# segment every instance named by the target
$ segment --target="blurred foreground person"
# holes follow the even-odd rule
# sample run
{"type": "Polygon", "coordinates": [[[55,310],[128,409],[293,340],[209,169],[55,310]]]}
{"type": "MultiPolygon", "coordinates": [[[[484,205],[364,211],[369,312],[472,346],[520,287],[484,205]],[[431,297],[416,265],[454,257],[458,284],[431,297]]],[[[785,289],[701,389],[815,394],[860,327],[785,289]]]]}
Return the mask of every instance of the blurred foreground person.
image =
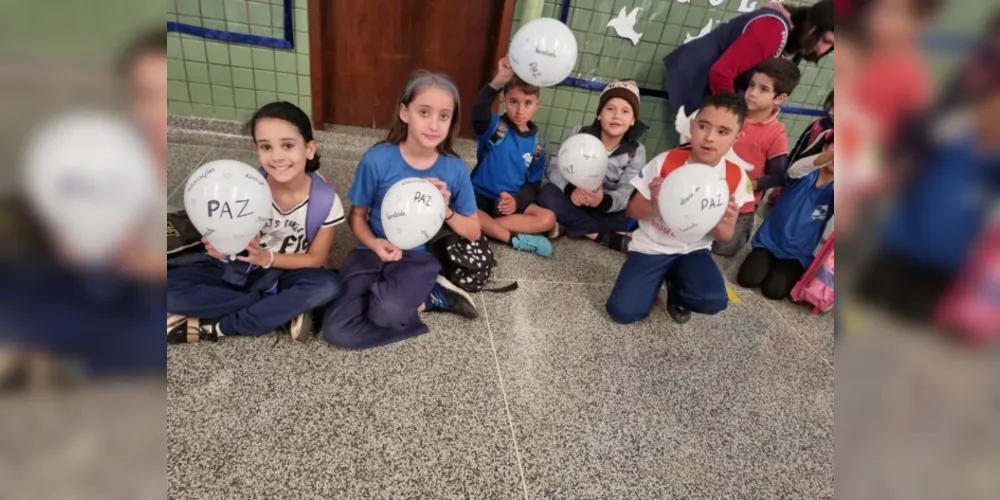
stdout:
{"type": "Polygon", "coordinates": [[[919,154],[910,155],[902,169],[898,202],[892,209],[881,231],[880,247],[871,261],[860,288],[861,295],[874,305],[882,306],[905,319],[927,320],[947,287],[966,264],[983,234],[1000,193],[1000,64],[988,70],[989,77],[980,80],[979,84],[968,88],[964,101],[969,104],[949,114],[934,113],[919,127],[912,128],[915,139],[903,149],[919,149],[919,154]]]}
{"type": "Polygon", "coordinates": [[[87,112],[60,116],[38,134],[29,151],[25,165],[26,201],[17,205],[27,217],[38,220],[44,246],[24,252],[0,267],[0,347],[5,353],[0,363],[0,387],[9,382],[56,379],[69,367],[72,373],[88,376],[115,376],[160,373],[165,369],[165,350],[158,334],[165,303],[165,235],[162,224],[165,219],[166,153],[166,34],[161,31],[138,39],[120,61],[120,75],[130,91],[136,126],[105,112],[87,112]]]}

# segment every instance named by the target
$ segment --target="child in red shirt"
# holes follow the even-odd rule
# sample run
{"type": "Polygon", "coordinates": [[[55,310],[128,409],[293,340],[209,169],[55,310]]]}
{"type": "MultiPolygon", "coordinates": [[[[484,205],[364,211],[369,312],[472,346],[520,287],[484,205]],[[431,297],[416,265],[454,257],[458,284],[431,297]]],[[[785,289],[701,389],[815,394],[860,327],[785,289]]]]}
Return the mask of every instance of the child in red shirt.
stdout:
{"type": "Polygon", "coordinates": [[[712,251],[717,255],[734,256],[748,243],[755,224],[755,212],[766,189],[783,185],[788,164],[789,143],[783,124],[778,119],[779,107],[794,90],[800,79],[801,74],[797,66],[787,59],[777,58],[767,60],[757,66],[747,90],[744,95],[748,110],[747,118],[742,132],[733,147],[733,152],[753,168],[747,174],[754,187],[754,201],[741,205],[734,236],[728,243],[713,243],[712,251]]]}

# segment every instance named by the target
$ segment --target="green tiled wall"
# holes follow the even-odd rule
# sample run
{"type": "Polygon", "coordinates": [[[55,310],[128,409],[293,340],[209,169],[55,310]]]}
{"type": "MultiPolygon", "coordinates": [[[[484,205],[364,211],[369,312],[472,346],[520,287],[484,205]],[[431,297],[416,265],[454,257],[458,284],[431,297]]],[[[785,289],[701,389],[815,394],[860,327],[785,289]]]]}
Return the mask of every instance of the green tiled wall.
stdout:
{"type": "MultiPolygon", "coordinates": [[[[688,3],[680,3],[675,0],[572,0],[568,23],[576,37],[580,52],[574,77],[607,82],[614,78],[633,78],[643,87],[662,90],[664,78],[663,56],[682,44],[688,35],[696,37],[709,21],[716,23],[739,15],[740,0],[723,0],[719,6],[712,6],[710,0],[692,0],[688,3]],[[635,31],[643,35],[637,45],[619,37],[607,24],[623,8],[640,7],[635,31]]],[[[560,142],[574,126],[592,122],[600,92],[570,87],[544,88],[541,96],[543,105],[534,118],[547,140],[554,144],[560,142]]],[[[833,83],[833,57],[825,57],[820,66],[803,62],[803,75],[799,86],[789,99],[788,105],[819,109],[833,83]]],[[[667,117],[667,102],[662,98],[644,97],[640,107],[640,117],[650,128],[645,140],[647,151],[658,153],[674,145],[673,119],[667,117]]],[[[788,114],[781,117],[793,142],[815,118],[788,114]]],[[[543,17],[559,17],[562,0],[544,0],[543,17]]],[[[787,2],[793,4],[815,3],[811,0],[787,2]]],[[[512,33],[522,24],[516,18],[512,33]]],[[[515,17],[519,16],[521,9],[515,9],[515,17]]]]}
{"type": "MultiPolygon", "coordinates": [[[[168,33],[168,110],[172,114],[245,121],[262,105],[278,100],[285,100],[297,104],[311,116],[312,111],[309,56],[308,17],[305,0],[296,0],[293,21],[295,36],[294,50],[276,49],[246,44],[232,43],[175,33],[168,33]]],[[[212,29],[277,38],[284,38],[283,0],[168,0],[168,20],[212,29]]]]}

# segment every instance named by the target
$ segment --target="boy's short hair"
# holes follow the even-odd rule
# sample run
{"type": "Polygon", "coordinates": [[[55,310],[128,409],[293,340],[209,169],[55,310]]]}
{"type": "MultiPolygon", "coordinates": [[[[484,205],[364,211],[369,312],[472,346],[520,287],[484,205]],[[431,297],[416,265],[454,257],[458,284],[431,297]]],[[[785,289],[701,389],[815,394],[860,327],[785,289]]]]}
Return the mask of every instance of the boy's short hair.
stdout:
{"type": "Polygon", "coordinates": [[[797,65],[788,59],[782,58],[774,58],[763,61],[754,68],[754,72],[763,74],[771,78],[774,86],[775,95],[789,95],[796,89],[801,77],[801,73],[797,65]]]}
{"type": "Polygon", "coordinates": [[[511,79],[504,87],[504,92],[505,94],[515,89],[521,90],[524,94],[537,96],[540,95],[540,87],[527,83],[515,74],[511,79]]]}
{"type": "Polygon", "coordinates": [[[706,98],[701,108],[713,107],[727,110],[736,115],[738,120],[738,124],[742,127],[745,121],[748,111],[744,96],[735,93],[727,92],[713,94],[706,98]]]}

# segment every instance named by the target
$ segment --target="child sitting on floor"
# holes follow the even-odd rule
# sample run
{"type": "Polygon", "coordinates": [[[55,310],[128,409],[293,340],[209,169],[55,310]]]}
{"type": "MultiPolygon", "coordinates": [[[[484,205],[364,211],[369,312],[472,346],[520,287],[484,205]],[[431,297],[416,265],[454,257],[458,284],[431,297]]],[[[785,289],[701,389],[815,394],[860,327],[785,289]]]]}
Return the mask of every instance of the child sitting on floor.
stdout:
{"type": "Polygon", "coordinates": [[[779,119],[779,107],[794,90],[800,78],[800,71],[793,62],[782,58],[765,60],[756,67],[744,96],[748,112],[742,133],[733,146],[733,152],[753,168],[747,173],[754,189],[754,200],[740,207],[735,236],[727,243],[716,242],[713,246],[713,253],[724,256],[734,256],[745,246],[753,232],[758,205],[766,190],[784,183],[788,160],[789,145],[784,126],[779,119]]]}
{"type": "Polygon", "coordinates": [[[812,262],[828,222],[834,216],[834,174],[833,139],[831,134],[824,153],[801,159],[789,172],[789,178],[779,201],[753,237],[751,252],[744,261],[739,271],[737,281],[742,286],[748,288],[761,287],[762,295],[775,301],[786,298],[812,262]],[[819,165],[813,168],[796,168],[800,165],[819,165]]]}
{"type": "Polygon", "coordinates": [[[499,60],[496,76],[482,89],[475,102],[472,113],[473,129],[478,138],[477,164],[471,173],[482,231],[489,237],[508,244],[521,251],[532,252],[544,257],[552,256],[551,242],[543,235],[556,226],[556,214],[535,204],[546,162],[545,141],[540,137],[537,126],[530,121],[538,108],[540,89],[521,80],[514,75],[508,57],[499,60]],[[492,105],[502,88],[504,95],[505,114],[499,115],[492,113],[492,105]]]}
{"type": "Polygon", "coordinates": [[[648,316],[661,286],[666,285],[668,301],[667,312],[676,323],[687,323],[692,311],[702,314],[717,314],[729,306],[725,281],[710,251],[713,241],[730,241],[735,232],[738,207],[753,200],[753,189],[745,173],[736,164],[722,159],[740,133],[747,111],[743,97],[732,93],[718,93],[709,97],[692,121],[690,145],[660,154],[647,164],[632,181],[638,193],[630,202],[627,209],[628,216],[639,220],[639,228],[632,234],[628,255],[606,304],[606,310],[616,322],[626,324],[639,321],[648,316]],[[698,242],[687,243],[678,238],[665,224],[659,215],[658,200],[663,179],[675,169],[688,163],[698,163],[710,166],[726,181],[730,194],[729,204],[720,222],[698,242]]]}
{"type": "Polygon", "coordinates": [[[384,196],[394,184],[406,178],[423,178],[435,185],[441,192],[447,206],[443,224],[462,238],[473,241],[480,238],[481,231],[467,167],[453,149],[459,119],[459,94],[452,80],[445,75],[418,70],[410,78],[401,95],[395,120],[385,140],[370,148],[360,160],[348,198],[353,205],[348,216],[348,224],[361,244],[347,256],[339,270],[344,284],[344,294],[325,309],[321,335],[329,344],[350,349],[365,349],[385,345],[427,333],[430,329],[419,319],[422,311],[450,312],[469,318],[477,318],[478,312],[471,297],[439,274],[441,266],[425,245],[411,250],[401,250],[387,239],[381,213],[384,196]]]}
{"type": "Polygon", "coordinates": [[[591,125],[574,128],[570,135],[586,133],[599,137],[609,153],[609,161],[603,184],[595,192],[575,186],[562,175],[556,158],[547,170],[547,181],[538,196],[538,204],[556,214],[558,225],[549,235],[554,238],[566,233],[571,238],[585,237],[615,250],[626,252],[628,238],[624,236],[629,224],[625,210],[635,188],[631,183],[646,162],[645,148],[639,140],[648,127],[637,119],[640,99],[638,88],[633,80],[611,82],[601,94],[597,111],[597,117],[591,125]]]}

